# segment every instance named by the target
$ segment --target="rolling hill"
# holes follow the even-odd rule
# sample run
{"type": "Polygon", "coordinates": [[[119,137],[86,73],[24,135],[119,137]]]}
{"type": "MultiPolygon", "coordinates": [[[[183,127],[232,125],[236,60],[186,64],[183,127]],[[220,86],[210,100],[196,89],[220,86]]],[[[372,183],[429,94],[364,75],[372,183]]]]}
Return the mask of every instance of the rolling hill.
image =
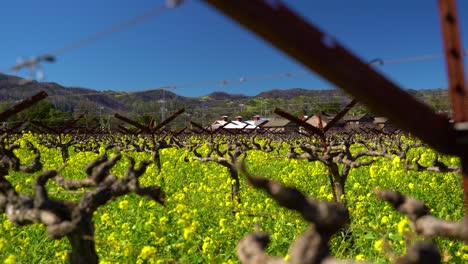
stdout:
{"type": "MultiPolygon", "coordinates": [[[[223,92],[216,92],[197,98],[181,96],[169,91],[160,89],[136,92],[100,91],[78,87],[65,87],[53,82],[45,82],[29,81],[15,76],[0,74],[0,101],[3,109],[14,103],[36,94],[40,91],[44,91],[49,95],[46,101],[52,103],[57,110],[74,113],[78,112],[89,113],[111,114],[117,112],[135,116],[147,115],[164,117],[182,107],[186,108],[186,115],[195,120],[212,120],[222,115],[243,115],[248,116],[256,114],[271,115],[274,108],[279,107],[298,115],[303,114],[310,114],[319,111],[336,112],[351,99],[341,90],[310,90],[298,88],[286,89],[275,89],[259,93],[255,96],[248,96],[240,94],[230,94],[223,92]]],[[[409,92],[422,100],[439,105],[448,105],[447,100],[440,94],[447,94],[442,90],[410,90],[409,92]]],[[[365,107],[354,109],[358,112],[366,112],[365,107]]]]}

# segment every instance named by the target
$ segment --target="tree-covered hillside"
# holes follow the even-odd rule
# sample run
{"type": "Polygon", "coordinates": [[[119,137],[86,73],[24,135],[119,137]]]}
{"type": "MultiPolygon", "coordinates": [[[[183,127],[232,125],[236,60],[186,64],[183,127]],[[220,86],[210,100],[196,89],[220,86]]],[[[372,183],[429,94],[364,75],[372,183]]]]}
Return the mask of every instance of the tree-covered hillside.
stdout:
{"type": "MultiPolygon", "coordinates": [[[[85,88],[65,87],[55,83],[29,81],[13,76],[0,74],[0,110],[4,110],[17,102],[44,90],[49,96],[44,102],[9,121],[39,120],[54,126],[60,126],[61,121],[82,115],[86,117],[77,125],[85,125],[89,126],[112,122],[114,122],[111,117],[115,113],[120,113],[133,118],[137,118],[141,121],[146,121],[151,118],[158,122],[181,108],[187,109],[182,117],[178,118],[175,123],[181,126],[191,121],[206,125],[223,115],[234,117],[240,115],[249,120],[254,115],[258,114],[264,117],[274,117],[273,110],[277,108],[281,108],[297,116],[306,115],[311,115],[318,112],[333,114],[337,112],[351,100],[345,93],[339,90],[310,90],[298,88],[288,89],[274,89],[263,92],[255,96],[248,96],[240,94],[230,94],[223,92],[215,92],[208,95],[196,98],[181,96],[168,90],[157,89],[139,92],[133,92],[99,91],[85,88]]],[[[441,89],[434,90],[409,90],[408,92],[431,105],[436,111],[445,111],[449,110],[449,105],[446,91],[441,89]]],[[[349,114],[360,114],[370,112],[365,107],[358,104],[351,110],[349,114]]]]}

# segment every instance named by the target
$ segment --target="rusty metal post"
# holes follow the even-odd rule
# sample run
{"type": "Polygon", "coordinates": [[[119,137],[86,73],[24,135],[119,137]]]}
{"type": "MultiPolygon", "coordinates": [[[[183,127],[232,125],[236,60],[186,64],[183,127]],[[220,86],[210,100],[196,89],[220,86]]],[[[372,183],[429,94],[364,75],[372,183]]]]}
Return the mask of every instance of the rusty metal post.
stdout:
{"type": "Polygon", "coordinates": [[[348,92],[359,101],[375,112],[384,115],[400,127],[418,137],[440,152],[460,156],[468,152],[468,150],[457,144],[455,140],[455,132],[452,126],[446,118],[437,114],[428,106],[417,100],[394,84],[346,49],[334,39],[297,15],[279,1],[247,0],[226,1],[222,0],[204,0],[208,3],[240,23],[285,53],[334,84],[348,92]]]}
{"type": "Polygon", "coordinates": [[[322,119],[321,114],[319,111],[316,115],[318,120],[318,128],[322,131],[324,132],[324,128],[322,119]]]}
{"type": "MultiPolygon", "coordinates": [[[[467,91],[465,85],[465,78],[463,58],[463,52],[458,21],[458,17],[455,0],[439,0],[439,11],[444,47],[449,85],[449,91],[452,108],[452,117],[456,128],[460,129],[460,135],[467,138],[464,140],[458,140],[459,144],[468,149],[468,100],[467,91]]],[[[467,214],[468,212],[468,154],[460,156],[461,162],[464,192],[465,208],[467,214]]]]}
{"type": "Polygon", "coordinates": [[[126,128],[126,127],[119,125],[117,126],[118,128],[119,129],[126,134],[133,134],[133,130],[132,132],[131,130],[126,128]]]}
{"type": "Polygon", "coordinates": [[[465,80],[463,56],[463,51],[460,36],[460,32],[458,23],[458,19],[455,0],[439,0],[439,9],[442,31],[444,48],[449,84],[449,91],[453,113],[452,116],[454,122],[468,122],[468,102],[467,91],[465,85],[465,80]]]}

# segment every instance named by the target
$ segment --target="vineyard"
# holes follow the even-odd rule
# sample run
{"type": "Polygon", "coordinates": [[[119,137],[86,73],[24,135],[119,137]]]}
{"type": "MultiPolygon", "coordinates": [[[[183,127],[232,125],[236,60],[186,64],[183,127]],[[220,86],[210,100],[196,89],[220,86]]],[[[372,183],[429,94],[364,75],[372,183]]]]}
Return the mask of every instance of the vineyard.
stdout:
{"type": "MultiPolygon", "coordinates": [[[[461,219],[464,215],[461,183],[458,175],[459,159],[438,154],[420,142],[403,135],[367,137],[363,135],[329,137],[330,145],[328,153],[318,151],[321,145],[319,139],[302,136],[273,136],[219,135],[213,138],[205,135],[163,136],[159,137],[120,135],[62,135],[62,142],[67,143],[69,156],[65,161],[58,144],[58,136],[49,134],[35,134],[31,132],[2,137],[2,162],[4,177],[2,181],[2,207],[5,212],[1,220],[1,258],[7,263],[67,262],[70,245],[78,255],[93,258],[93,247],[101,263],[237,263],[236,248],[239,241],[249,233],[262,231],[270,234],[271,243],[267,248],[268,253],[286,260],[292,257],[291,243],[310,230],[307,221],[319,226],[321,221],[333,221],[333,212],[347,214],[338,218],[347,228],[334,230],[330,240],[330,255],[340,259],[368,260],[377,263],[388,263],[407,253],[413,242],[424,238],[411,229],[411,221],[405,215],[396,213],[390,204],[379,199],[378,190],[391,189],[424,201],[434,216],[453,221],[461,219]],[[257,186],[257,176],[289,186],[297,186],[304,195],[316,198],[315,206],[325,206],[330,212],[320,211],[320,215],[299,214],[281,207],[289,207],[272,193],[273,198],[251,186],[257,186]],[[344,192],[338,198],[330,182],[326,164],[311,156],[309,149],[314,149],[323,156],[332,155],[341,171],[349,161],[335,159],[343,152],[355,157],[345,181],[344,192]],[[77,243],[69,231],[89,233],[77,243]],[[75,225],[84,222],[94,227],[88,230],[81,230],[75,225]],[[76,207],[87,212],[75,217],[76,207]],[[333,208],[343,204],[344,208],[333,208]]],[[[461,243],[439,238],[435,242],[445,262],[467,262],[468,252],[461,243]]]]}
{"type": "MultiPolygon", "coordinates": [[[[438,1],[448,73],[451,112],[438,113],[375,71],[370,64],[383,61],[379,59],[363,62],[328,35],[304,20],[279,1],[242,0],[234,1],[205,0],[205,2],[232,18],[296,60],[347,92],[353,99],[325,123],[321,112],[314,114],[314,122],[278,108],[271,112],[282,117],[287,125],[266,128],[267,121],[258,117],[248,121],[222,119],[207,127],[187,118],[183,128],[171,129],[171,123],[186,111],[183,107],[168,117],[161,107],[161,120],[153,118],[133,119],[121,113],[114,113],[115,127],[76,127],[83,115],[63,120],[57,128],[36,120],[16,120],[13,126],[3,126],[0,130],[0,259],[5,263],[239,263],[247,264],[366,263],[468,263],[468,222],[466,216],[468,205],[468,105],[464,73],[463,58],[466,54],[461,45],[454,0],[438,1]],[[391,128],[355,122],[351,129],[338,128],[338,123],[358,102],[393,122],[391,128]]],[[[157,14],[153,11],[49,54],[45,54],[17,64],[11,69],[34,68],[42,61],[53,62],[58,54],[134,24],[157,14]]],[[[50,95],[42,91],[0,112],[0,122],[5,122],[50,95]]],[[[184,1],[168,1],[166,8],[174,8],[184,1]]],[[[60,113],[50,113],[60,119],[60,113]]]]}

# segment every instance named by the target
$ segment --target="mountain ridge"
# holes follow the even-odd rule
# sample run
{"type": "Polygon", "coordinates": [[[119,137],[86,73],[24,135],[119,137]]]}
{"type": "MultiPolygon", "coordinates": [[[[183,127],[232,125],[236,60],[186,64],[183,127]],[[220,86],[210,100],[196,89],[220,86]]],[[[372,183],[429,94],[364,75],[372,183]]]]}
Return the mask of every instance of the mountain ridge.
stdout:
{"type": "MultiPolygon", "coordinates": [[[[72,113],[93,113],[98,114],[124,113],[134,117],[145,115],[165,117],[181,108],[185,108],[187,117],[193,120],[212,120],[222,115],[237,115],[252,116],[256,114],[273,115],[273,109],[281,108],[296,115],[305,115],[322,111],[336,113],[352,99],[346,93],[338,89],[326,90],[309,90],[301,88],[279,89],[273,89],[261,92],[254,96],[249,96],[241,94],[233,94],[217,91],[204,96],[196,97],[186,97],[167,90],[159,89],[144,91],[126,92],[106,90],[101,91],[80,87],[66,87],[53,82],[45,82],[29,81],[15,76],[0,74],[0,109],[5,109],[16,102],[23,100],[41,91],[45,91],[49,96],[44,101],[51,103],[56,110],[72,113]]],[[[448,100],[439,96],[441,94],[446,94],[446,90],[407,90],[410,94],[427,102],[442,105],[448,105],[448,100]]],[[[353,113],[361,113],[368,112],[364,106],[353,107],[353,113]]]]}
{"type": "Polygon", "coordinates": [[[66,87],[54,82],[40,82],[27,80],[16,76],[10,75],[0,74],[0,101],[15,101],[22,100],[35,94],[41,91],[45,91],[49,96],[48,101],[52,101],[61,110],[67,111],[74,108],[72,105],[78,103],[72,97],[81,97],[98,104],[116,111],[126,111],[131,109],[127,104],[135,100],[142,101],[146,103],[158,100],[179,100],[183,103],[195,104],[198,105],[196,101],[225,100],[244,100],[253,98],[268,99],[275,99],[279,98],[290,99],[299,96],[312,96],[316,94],[328,93],[333,95],[341,93],[336,90],[310,90],[299,88],[294,88],[282,90],[276,89],[265,91],[253,96],[241,94],[231,94],[220,91],[216,91],[204,96],[196,97],[188,97],[177,94],[167,90],[160,89],[144,91],[126,92],[113,91],[111,90],[102,91],[81,87],[66,87]]]}

